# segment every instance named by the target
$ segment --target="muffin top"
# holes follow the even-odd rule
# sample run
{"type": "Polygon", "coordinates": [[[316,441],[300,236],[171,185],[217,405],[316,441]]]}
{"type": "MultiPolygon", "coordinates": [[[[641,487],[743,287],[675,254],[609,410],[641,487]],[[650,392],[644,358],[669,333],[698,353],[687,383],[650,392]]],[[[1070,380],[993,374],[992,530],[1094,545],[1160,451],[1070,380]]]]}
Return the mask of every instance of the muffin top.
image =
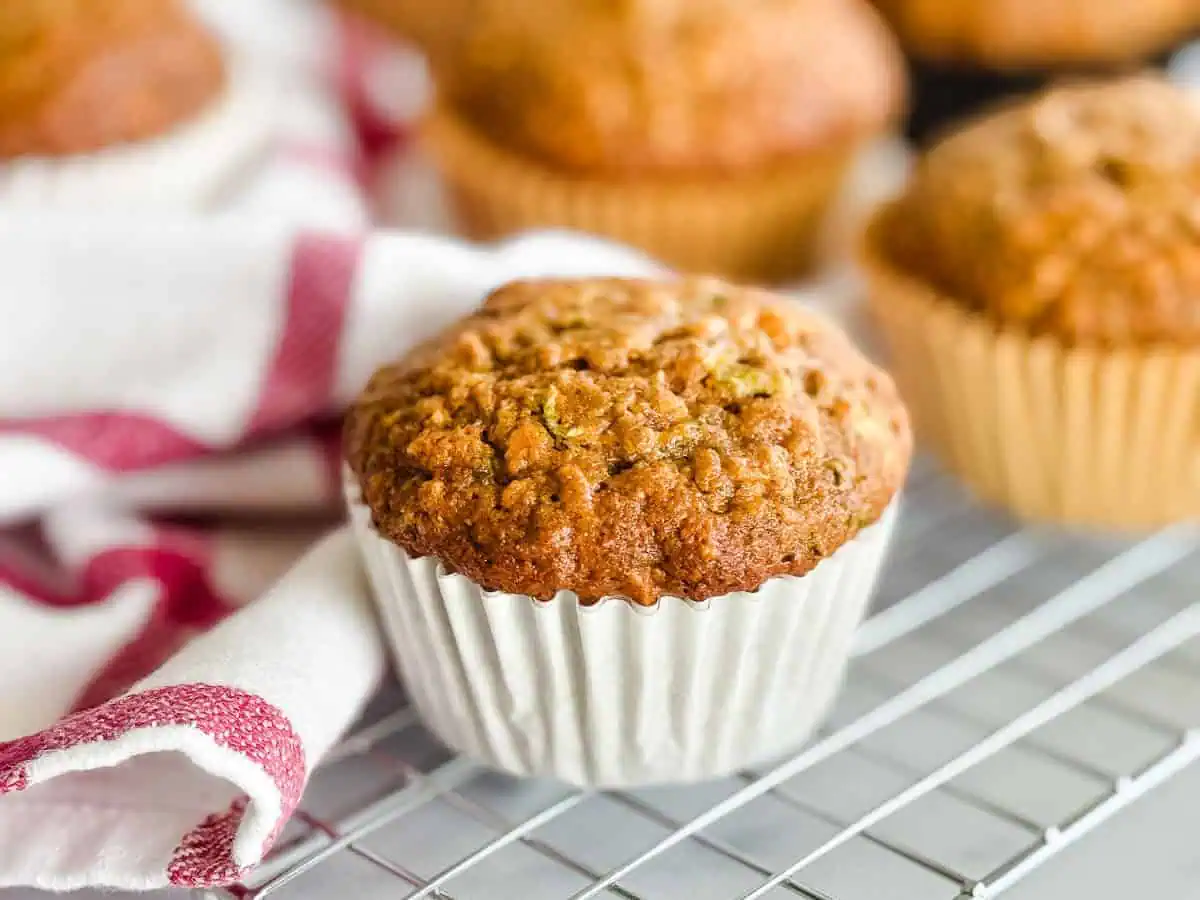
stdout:
{"type": "Polygon", "coordinates": [[[1044,67],[1114,62],[1148,56],[1182,39],[1200,25],[1200,5],[1194,0],[875,0],[898,32],[903,43],[918,55],[933,60],[973,63],[1003,68],[1044,67]]]}
{"type": "Polygon", "coordinates": [[[906,193],[876,218],[873,235],[893,263],[997,321],[1035,333],[1050,333],[1069,343],[1105,345],[1200,342],[1200,107],[1192,96],[1158,78],[1147,76],[1059,88],[980,120],[935,146],[920,163],[906,193]]]}
{"type": "Polygon", "coordinates": [[[22,0],[0,4],[0,157],[49,156],[88,153],[113,145],[154,137],[193,117],[220,93],[224,83],[223,60],[217,43],[176,0],[22,0]]]}
{"type": "Polygon", "coordinates": [[[501,145],[564,170],[617,174],[650,171],[720,170],[762,166],[795,153],[842,146],[876,130],[897,113],[903,94],[902,60],[886,28],[865,0],[579,0],[551,3],[484,0],[447,59],[433,61],[440,91],[452,108],[501,145]]]}
{"type": "Polygon", "coordinates": [[[707,279],[668,282],[600,279],[516,282],[493,293],[478,312],[375,376],[349,413],[346,429],[348,459],[379,531],[415,556],[431,555],[488,589],[548,598],[564,588],[587,602],[618,595],[649,606],[665,595],[697,600],[756,587],[774,575],[802,575],[879,517],[902,484],[912,447],[907,415],[888,376],[870,364],[830,322],[784,298],[707,279]]]}

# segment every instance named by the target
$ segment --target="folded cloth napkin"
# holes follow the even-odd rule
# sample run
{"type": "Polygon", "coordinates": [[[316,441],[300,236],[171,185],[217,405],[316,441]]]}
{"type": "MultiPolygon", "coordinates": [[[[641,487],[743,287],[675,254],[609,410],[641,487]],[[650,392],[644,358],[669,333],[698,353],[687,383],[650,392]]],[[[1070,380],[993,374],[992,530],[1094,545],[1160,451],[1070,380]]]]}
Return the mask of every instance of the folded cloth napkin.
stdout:
{"type": "MultiPolygon", "coordinates": [[[[148,888],[229,884],[262,858],[295,806],[315,764],[357,714],[382,675],[383,656],[355,552],[340,529],[338,415],[372,370],[474,306],[491,286],[522,275],[634,273],[649,269],[643,258],[607,244],[549,233],[481,249],[429,236],[369,231],[361,152],[346,112],[360,114],[345,59],[333,66],[322,48],[361,51],[362,42],[338,39],[326,12],[293,0],[262,0],[255,4],[207,3],[286,75],[276,144],[271,155],[214,215],[168,218],[0,211],[0,357],[5,363],[0,383],[0,886],[148,888]]],[[[386,130],[375,120],[371,132],[379,142],[386,130]]]]}
{"type": "Polygon", "coordinates": [[[149,888],[166,885],[214,885],[235,880],[261,857],[296,804],[312,764],[326,751],[378,680],[383,661],[363,585],[347,534],[339,531],[322,542],[265,596],[213,631],[192,642],[128,694],[66,718],[41,732],[0,746],[0,883],[35,885],[62,890],[91,885],[149,888]]]}

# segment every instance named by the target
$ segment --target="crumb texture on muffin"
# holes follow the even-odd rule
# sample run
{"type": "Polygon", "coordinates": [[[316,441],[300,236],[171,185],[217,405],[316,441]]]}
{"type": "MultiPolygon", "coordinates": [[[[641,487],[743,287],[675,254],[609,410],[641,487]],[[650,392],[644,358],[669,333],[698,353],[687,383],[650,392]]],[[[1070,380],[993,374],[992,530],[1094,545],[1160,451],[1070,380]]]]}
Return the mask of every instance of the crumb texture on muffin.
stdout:
{"type": "Polygon", "coordinates": [[[450,54],[434,63],[440,88],[451,105],[498,144],[564,170],[612,175],[654,171],[724,170],[763,166],[794,153],[851,144],[888,122],[901,105],[904,79],[900,53],[876,12],[863,0],[583,0],[571,3],[491,1],[481,3],[450,54]]]}
{"type": "Polygon", "coordinates": [[[194,117],[223,90],[225,76],[223,60],[218,43],[178,0],[24,0],[0,4],[0,157],[75,155],[157,136],[194,117]]]}
{"type": "Polygon", "coordinates": [[[928,282],[951,298],[1000,322],[1035,333],[1050,333],[1069,343],[1109,345],[1200,342],[1200,107],[1194,97],[1156,77],[1141,76],[1118,81],[1061,87],[980,120],[935,146],[920,163],[906,193],[876,219],[872,236],[884,254],[904,272],[928,282]]]}
{"type": "Polygon", "coordinates": [[[380,532],[415,556],[431,555],[488,589],[548,598],[564,588],[586,601],[619,595],[647,605],[666,595],[696,600],[756,587],[773,575],[802,575],[881,515],[902,484],[912,447],[908,421],[890,378],[868,362],[830,322],[786,299],[708,279],[667,282],[601,279],[518,282],[492,293],[481,310],[399,362],[378,371],[347,417],[347,456],[380,532]]]}
{"type": "Polygon", "coordinates": [[[1132,59],[1153,54],[1186,37],[1200,26],[1200,5],[1194,0],[876,0],[908,48],[924,58],[1013,68],[1097,64],[1132,59]]]}

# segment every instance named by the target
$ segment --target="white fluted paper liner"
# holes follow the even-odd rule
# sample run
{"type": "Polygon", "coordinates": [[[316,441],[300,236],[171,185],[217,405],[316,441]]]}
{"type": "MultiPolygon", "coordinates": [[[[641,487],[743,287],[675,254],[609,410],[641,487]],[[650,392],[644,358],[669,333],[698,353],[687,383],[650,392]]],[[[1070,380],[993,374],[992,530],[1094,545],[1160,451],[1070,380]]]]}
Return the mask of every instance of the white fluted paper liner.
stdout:
{"type": "Polygon", "coordinates": [[[28,157],[0,163],[0,205],[61,209],[88,209],[175,210],[202,209],[218,202],[222,193],[268,147],[274,133],[278,87],[272,75],[247,60],[231,60],[223,94],[195,119],[158,138],[109,148],[92,154],[62,157],[28,157]]]}
{"type": "Polygon", "coordinates": [[[771,578],[757,592],[725,595],[699,605],[668,597],[648,611],[615,597],[588,608],[565,590],[547,603],[519,595],[486,591],[461,575],[448,574],[434,557],[415,559],[377,533],[348,479],[351,517],[400,673],[425,724],[451,748],[512,774],[553,777],[585,787],[612,787],[699,781],[727,774],[799,747],[819,723],[840,684],[853,635],[864,614],[890,535],[895,502],[878,525],[869,527],[802,578],[771,578]]]}

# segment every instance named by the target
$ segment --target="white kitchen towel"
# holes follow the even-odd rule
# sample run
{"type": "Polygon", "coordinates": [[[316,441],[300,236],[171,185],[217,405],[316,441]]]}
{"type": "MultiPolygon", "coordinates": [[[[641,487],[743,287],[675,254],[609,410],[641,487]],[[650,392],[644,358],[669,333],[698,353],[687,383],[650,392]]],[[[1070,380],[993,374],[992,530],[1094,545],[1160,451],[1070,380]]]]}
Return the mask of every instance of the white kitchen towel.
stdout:
{"type": "Polygon", "coordinates": [[[346,532],[340,531],[322,542],[265,596],[185,648],[126,695],[63,719],[50,728],[0,747],[0,884],[31,884],[57,891],[103,884],[135,889],[167,885],[200,886],[232,882],[263,856],[297,802],[308,775],[378,680],[383,665],[375,624],[346,532]]]}

